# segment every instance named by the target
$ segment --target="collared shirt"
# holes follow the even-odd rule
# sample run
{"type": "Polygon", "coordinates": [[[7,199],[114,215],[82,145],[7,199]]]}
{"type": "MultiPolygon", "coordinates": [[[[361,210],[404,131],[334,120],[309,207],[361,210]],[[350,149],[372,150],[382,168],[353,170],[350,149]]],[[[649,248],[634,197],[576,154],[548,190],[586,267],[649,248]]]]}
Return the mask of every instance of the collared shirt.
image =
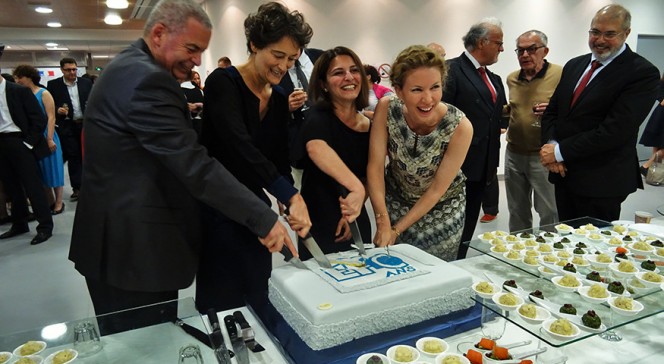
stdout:
{"type": "MultiPolygon", "coordinates": [[[[473,65],[475,69],[479,71],[478,69],[481,67],[485,69],[485,71],[487,70],[485,66],[480,65],[480,63],[466,50],[464,52],[468,58],[469,58],[473,65]]],[[[497,94],[496,88],[495,87],[491,81],[491,79],[487,74],[487,79],[489,83],[493,89],[493,92],[497,94]]]]}
{"type": "Polygon", "coordinates": [[[8,82],[3,79],[0,79],[0,133],[6,133],[21,132],[21,129],[14,123],[10,112],[8,108],[8,104],[6,94],[6,83],[8,82]]]}
{"type": "MultiPolygon", "coordinates": [[[[306,76],[307,80],[310,80],[313,69],[313,63],[304,50],[303,50],[301,55],[298,60],[300,63],[300,67],[306,76]]],[[[294,86],[298,84],[298,78],[295,64],[290,69],[289,67],[288,74],[294,86]]]]}
{"type": "Polygon", "coordinates": [[[83,118],[83,113],[81,108],[77,84],[77,79],[71,84],[67,82],[63,75],[63,81],[67,87],[70,97],[72,105],[69,106],[73,108],[73,119],[78,120],[83,118]]]}
{"type": "Polygon", "coordinates": [[[518,80],[521,81],[529,82],[535,79],[540,78],[544,78],[545,75],[549,65],[548,61],[544,58],[544,63],[541,70],[530,80],[529,80],[525,77],[525,73],[523,69],[520,72],[518,76],[518,80]]]}

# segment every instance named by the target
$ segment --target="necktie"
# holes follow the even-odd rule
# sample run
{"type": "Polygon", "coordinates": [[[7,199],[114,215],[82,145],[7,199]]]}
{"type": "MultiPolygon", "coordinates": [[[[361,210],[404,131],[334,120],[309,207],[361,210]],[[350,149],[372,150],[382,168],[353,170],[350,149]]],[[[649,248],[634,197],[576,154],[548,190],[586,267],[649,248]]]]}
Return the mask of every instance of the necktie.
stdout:
{"type": "Polygon", "coordinates": [[[484,67],[479,67],[478,70],[484,82],[490,91],[491,93],[493,103],[497,102],[496,101],[496,93],[489,80],[484,67]]]}
{"type": "MultiPolygon", "coordinates": [[[[297,76],[297,77],[301,85],[305,92],[308,90],[308,81],[302,69],[301,64],[298,59],[295,64],[295,68],[297,76]]],[[[297,84],[296,87],[297,89],[297,84]]]]}
{"type": "Polygon", "coordinates": [[[583,90],[584,90],[593,74],[602,64],[595,59],[591,64],[591,68],[585,73],[576,89],[575,89],[571,103],[571,106],[573,106],[577,100],[583,90]]]}

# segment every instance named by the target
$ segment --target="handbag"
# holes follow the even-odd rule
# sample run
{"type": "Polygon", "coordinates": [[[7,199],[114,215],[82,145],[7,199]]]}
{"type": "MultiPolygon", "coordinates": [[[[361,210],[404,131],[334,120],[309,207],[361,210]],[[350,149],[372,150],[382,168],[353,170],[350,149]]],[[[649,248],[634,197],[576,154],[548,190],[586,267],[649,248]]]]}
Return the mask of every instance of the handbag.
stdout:
{"type": "Polygon", "coordinates": [[[646,183],[651,185],[658,186],[664,185],[664,164],[662,164],[661,158],[656,158],[654,162],[649,166],[646,178],[646,183]]]}

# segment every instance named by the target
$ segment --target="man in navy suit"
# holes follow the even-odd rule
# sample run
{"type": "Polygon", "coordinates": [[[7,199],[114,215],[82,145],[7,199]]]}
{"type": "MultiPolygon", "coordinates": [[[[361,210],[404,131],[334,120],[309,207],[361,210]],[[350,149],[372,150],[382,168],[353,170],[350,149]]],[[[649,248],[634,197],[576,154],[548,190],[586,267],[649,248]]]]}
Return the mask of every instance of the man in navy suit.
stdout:
{"type": "Polygon", "coordinates": [[[549,181],[555,184],[556,204],[561,221],[587,216],[609,221],[620,219],[621,203],[638,188],[643,188],[635,145],[639,128],[651,108],[659,81],[659,73],[656,67],[630,49],[625,43],[630,31],[631,16],[628,10],[616,3],[604,7],[597,12],[591,23],[588,43],[592,53],[573,58],[564,66],[561,79],[543,116],[542,123],[542,146],[540,156],[542,162],[549,170],[549,181]]]}
{"type": "MultiPolygon", "coordinates": [[[[0,78],[0,178],[3,182],[6,193],[12,199],[12,226],[9,230],[0,235],[1,240],[29,232],[28,219],[29,212],[26,200],[26,194],[29,199],[38,222],[37,234],[31,241],[32,245],[39,244],[51,238],[53,227],[52,218],[38,167],[37,160],[50,154],[44,135],[47,120],[31,90],[27,88],[0,78]]],[[[0,58],[4,49],[4,45],[0,45],[0,58]]]]}
{"type": "Polygon", "coordinates": [[[68,165],[69,176],[73,191],[71,200],[76,202],[81,185],[82,153],[81,135],[83,118],[87,102],[92,86],[91,80],[77,76],[77,64],[75,59],[66,57],[60,60],[60,65],[63,76],[49,81],[46,88],[53,96],[56,108],[56,115],[57,131],[61,141],[63,156],[68,165]]]}
{"type": "MultiPolygon", "coordinates": [[[[463,38],[466,51],[459,56],[448,61],[449,69],[448,79],[443,94],[443,101],[452,104],[464,112],[473,125],[473,136],[467,156],[462,166],[462,170],[466,178],[466,212],[464,228],[462,235],[462,243],[472,239],[479,215],[482,200],[486,187],[495,177],[499,160],[500,138],[500,127],[503,107],[506,103],[506,96],[501,78],[488,70],[486,66],[496,63],[499,55],[503,50],[503,34],[500,22],[495,19],[486,19],[474,25],[463,38]]],[[[458,259],[464,258],[468,247],[462,244],[459,250],[458,259]]]]}

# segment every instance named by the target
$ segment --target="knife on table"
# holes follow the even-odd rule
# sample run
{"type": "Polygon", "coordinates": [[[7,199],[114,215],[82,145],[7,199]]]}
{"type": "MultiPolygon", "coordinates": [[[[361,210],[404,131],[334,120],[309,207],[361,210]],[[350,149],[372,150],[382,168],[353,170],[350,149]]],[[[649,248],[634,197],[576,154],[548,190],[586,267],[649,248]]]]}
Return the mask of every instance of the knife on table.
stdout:
{"type": "Polygon", "coordinates": [[[248,349],[255,353],[257,353],[265,350],[255,339],[254,331],[253,330],[243,315],[241,311],[236,311],[232,314],[238,324],[240,325],[242,337],[248,349]]]}
{"type": "MultiPolygon", "coordinates": [[[[354,243],[358,249],[360,255],[366,255],[366,253],[364,245],[357,222],[357,219],[353,223],[349,223],[350,228],[352,236],[354,243]]],[[[346,198],[349,192],[344,186],[338,185],[339,192],[342,198],[346,198]]]]}
{"type": "Polygon", "coordinates": [[[233,349],[235,353],[235,358],[239,364],[250,364],[247,348],[242,338],[238,335],[238,331],[236,322],[234,317],[230,315],[224,316],[224,322],[229,335],[233,349]]]}
{"type": "Polygon", "coordinates": [[[209,309],[207,314],[208,318],[212,331],[210,338],[215,355],[219,364],[231,364],[231,358],[228,350],[225,345],[219,321],[217,315],[216,311],[213,309],[209,309]]]}
{"type": "MultiPolygon", "coordinates": [[[[331,263],[322,251],[317,243],[311,234],[312,233],[308,233],[303,239],[302,237],[302,242],[312,255],[319,265],[324,268],[332,268],[331,263]]],[[[285,215],[289,215],[289,211],[287,207],[284,211],[285,215]]],[[[282,253],[283,255],[283,248],[282,253]]]]}

